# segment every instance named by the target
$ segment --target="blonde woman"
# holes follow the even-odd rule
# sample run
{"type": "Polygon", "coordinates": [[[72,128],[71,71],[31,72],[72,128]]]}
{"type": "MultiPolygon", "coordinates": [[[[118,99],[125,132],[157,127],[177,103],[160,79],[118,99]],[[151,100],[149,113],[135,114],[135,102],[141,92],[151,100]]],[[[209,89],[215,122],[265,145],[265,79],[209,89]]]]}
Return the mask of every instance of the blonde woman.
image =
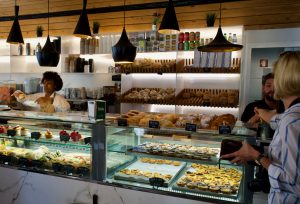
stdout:
{"type": "Polygon", "coordinates": [[[252,160],[254,160],[268,170],[271,187],[268,200],[269,203],[300,203],[300,51],[292,51],[281,54],[274,66],[274,90],[275,88],[274,98],[283,101],[285,108],[284,113],[278,114],[262,109],[255,109],[257,115],[264,120],[270,123],[270,125],[275,131],[273,138],[268,151],[268,156],[262,155],[245,142],[244,143],[241,149],[233,153],[225,155],[221,158],[226,158],[235,157],[231,162],[240,164],[252,160]]]}

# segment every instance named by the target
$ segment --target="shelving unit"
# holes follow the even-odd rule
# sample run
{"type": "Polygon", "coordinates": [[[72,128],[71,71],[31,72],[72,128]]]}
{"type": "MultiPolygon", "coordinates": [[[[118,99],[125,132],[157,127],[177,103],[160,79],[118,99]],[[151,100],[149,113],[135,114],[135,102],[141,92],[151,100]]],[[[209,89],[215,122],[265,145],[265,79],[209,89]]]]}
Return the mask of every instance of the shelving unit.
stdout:
{"type": "MultiPolygon", "coordinates": [[[[139,63],[147,68],[129,65],[121,68],[122,76],[122,97],[124,97],[129,90],[133,88],[174,88],[176,98],[170,103],[161,103],[160,101],[124,100],[120,107],[123,114],[132,109],[136,109],[142,111],[175,113],[193,113],[193,111],[200,113],[219,114],[230,113],[238,117],[239,111],[240,70],[241,68],[241,51],[232,52],[231,59],[231,67],[193,67],[194,51],[171,51],[165,52],[138,53],[135,60],[145,60],[139,63]],[[225,96],[229,90],[235,93],[234,102],[229,105],[228,103],[215,102],[210,104],[206,104],[195,101],[191,95],[190,100],[195,102],[191,104],[182,98],[182,91],[194,89],[204,93],[209,91],[216,100],[220,99],[219,94],[223,92],[225,96]],[[156,64],[154,70],[149,64],[143,63],[149,59],[149,62],[160,63],[171,62],[175,63],[174,67],[170,66],[166,68],[160,67],[156,64]]],[[[211,38],[215,36],[217,28],[206,28],[204,29],[189,29],[179,31],[181,32],[200,32],[200,37],[211,38]]],[[[230,27],[223,29],[224,33],[237,33],[238,43],[242,44],[243,27],[230,27]]],[[[139,65],[138,61],[136,64],[139,65]]]]}

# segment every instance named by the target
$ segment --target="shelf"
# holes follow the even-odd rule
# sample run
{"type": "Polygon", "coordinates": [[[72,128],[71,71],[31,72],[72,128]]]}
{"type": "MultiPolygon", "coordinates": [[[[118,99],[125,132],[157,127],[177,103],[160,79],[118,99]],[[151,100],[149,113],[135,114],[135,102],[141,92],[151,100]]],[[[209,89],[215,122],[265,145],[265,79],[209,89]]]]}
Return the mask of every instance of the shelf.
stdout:
{"type": "Polygon", "coordinates": [[[59,74],[66,75],[111,75],[115,73],[99,73],[95,72],[91,73],[79,72],[62,72],[59,74]]]}
{"type": "Polygon", "coordinates": [[[0,138],[14,140],[21,140],[26,142],[30,142],[43,144],[48,145],[55,145],[67,147],[87,148],[90,149],[91,147],[90,145],[82,144],[79,142],[71,142],[73,141],[67,142],[63,142],[56,140],[51,139],[47,139],[41,138],[37,140],[30,138],[32,137],[22,136],[13,136],[15,137],[8,136],[4,134],[0,134],[0,138]]]}

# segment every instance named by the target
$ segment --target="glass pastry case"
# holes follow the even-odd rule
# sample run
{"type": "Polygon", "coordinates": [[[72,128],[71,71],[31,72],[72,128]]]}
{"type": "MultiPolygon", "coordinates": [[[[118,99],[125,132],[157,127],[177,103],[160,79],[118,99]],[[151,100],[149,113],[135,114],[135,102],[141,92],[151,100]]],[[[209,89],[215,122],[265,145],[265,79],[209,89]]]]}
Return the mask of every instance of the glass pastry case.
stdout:
{"type": "Polygon", "coordinates": [[[114,155],[114,163],[107,165],[107,181],[115,184],[129,186],[148,191],[153,191],[168,195],[171,194],[175,196],[184,197],[212,202],[247,203],[251,203],[252,198],[247,186],[248,181],[253,180],[253,166],[248,165],[244,166],[239,166],[224,160],[219,160],[220,156],[221,143],[224,138],[242,141],[246,138],[250,143],[255,142],[253,138],[241,136],[222,135],[204,132],[190,132],[182,130],[170,129],[160,129],[133,127],[107,126],[107,138],[110,142],[107,143],[107,155],[114,155]]]}
{"type": "Polygon", "coordinates": [[[6,112],[0,112],[0,164],[4,166],[42,173],[79,178],[92,178],[92,149],[91,140],[93,123],[78,116],[54,115],[32,112],[8,111],[6,112]]]}

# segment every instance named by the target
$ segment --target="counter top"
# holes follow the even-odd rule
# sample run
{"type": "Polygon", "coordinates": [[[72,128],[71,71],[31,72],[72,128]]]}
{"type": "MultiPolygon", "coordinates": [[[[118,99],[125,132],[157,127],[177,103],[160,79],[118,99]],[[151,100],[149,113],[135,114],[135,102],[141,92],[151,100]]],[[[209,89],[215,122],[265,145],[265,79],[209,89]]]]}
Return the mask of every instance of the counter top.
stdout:
{"type": "Polygon", "coordinates": [[[65,122],[69,122],[91,124],[103,121],[104,120],[94,120],[89,118],[87,112],[66,112],[48,113],[40,112],[28,111],[24,111],[13,110],[9,111],[0,111],[0,117],[3,118],[8,118],[13,119],[11,118],[20,119],[24,119],[45,120],[52,121],[65,122]]]}

